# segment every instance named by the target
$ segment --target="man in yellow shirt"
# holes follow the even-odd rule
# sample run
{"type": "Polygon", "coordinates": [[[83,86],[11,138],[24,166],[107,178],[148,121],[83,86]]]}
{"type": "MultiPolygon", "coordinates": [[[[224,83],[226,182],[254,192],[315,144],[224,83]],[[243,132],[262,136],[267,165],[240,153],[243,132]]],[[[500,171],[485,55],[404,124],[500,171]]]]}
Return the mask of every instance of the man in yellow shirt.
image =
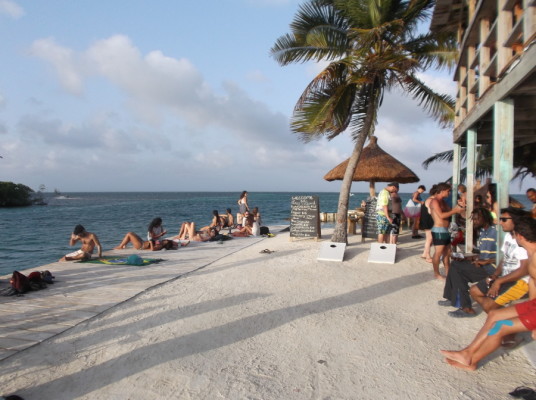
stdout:
{"type": "Polygon", "coordinates": [[[378,234],[378,243],[386,243],[387,241],[386,234],[390,227],[392,223],[392,219],[389,215],[388,208],[391,193],[399,189],[399,184],[395,182],[387,184],[387,187],[380,191],[378,195],[376,209],[377,230],[378,234]]]}

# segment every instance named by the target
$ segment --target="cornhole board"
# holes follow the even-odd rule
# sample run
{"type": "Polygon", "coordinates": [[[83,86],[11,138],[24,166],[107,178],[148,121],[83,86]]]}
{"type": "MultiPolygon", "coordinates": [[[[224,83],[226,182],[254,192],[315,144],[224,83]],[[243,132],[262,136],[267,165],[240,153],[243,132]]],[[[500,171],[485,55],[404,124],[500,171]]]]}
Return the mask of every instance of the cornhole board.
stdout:
{"type": "Polygon", "coordinates": [[[385,263],[394,264],[396,257],[396,245],[394,244],[376,243],[372,243],[369,255],[368,262],[377,263],[385,263]]]}
{"type": "Polygon", "coordinates": [[[337,261],[341,262],[343,261],[346,245],[346,243],[326,242],[321,243],[319,254],[317,259],[324,261],[337,261]]]}

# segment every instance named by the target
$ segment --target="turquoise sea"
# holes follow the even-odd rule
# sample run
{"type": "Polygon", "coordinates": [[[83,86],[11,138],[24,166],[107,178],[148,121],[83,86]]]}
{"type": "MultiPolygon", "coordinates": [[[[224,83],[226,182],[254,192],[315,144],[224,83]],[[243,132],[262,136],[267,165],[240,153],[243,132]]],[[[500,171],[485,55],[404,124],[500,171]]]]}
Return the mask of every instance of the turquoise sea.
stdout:
{"type": "MultiPolygon", "coordinates": [[[[221,214],[228,206],[236,216],[238,193],[204,192],[109,193],[63,193],[61,197],[53,194],[45,194],[45,199],[48,205],[16,208],[0,208],[0,275],[10,274],[12,271],[33,268],[56,261],[65,254],[80,247],[69,247],[69,236],[76,224],[82,224],[88,231],[96,233],[100,240],[104,250],[109,250],[118,244],[126,232],[133,231],[142,237],[146,236],[148,223],[155,217],[161,217],[169,234],[177,233],[183,221],[193,221],[200,227],[210,223],[213,209],[217,209],[221,214]]],[[[289,192],[249,192],[248,202],[250,207],[259,207],[265,225],[287,225],[290,214],[290,200],[293,195],[319,195],[321,212],[336,212],[339,193],[289,192]]],[[[350,209],[358,207],[363,199],[367,198],[369,193],[355,193],[350,199],[350,209]]],[[[528,206],[528,201],[523,195],[513,196],[528,206]]],[[[401,194],[404,205],[411,194],[401,194]]]]}

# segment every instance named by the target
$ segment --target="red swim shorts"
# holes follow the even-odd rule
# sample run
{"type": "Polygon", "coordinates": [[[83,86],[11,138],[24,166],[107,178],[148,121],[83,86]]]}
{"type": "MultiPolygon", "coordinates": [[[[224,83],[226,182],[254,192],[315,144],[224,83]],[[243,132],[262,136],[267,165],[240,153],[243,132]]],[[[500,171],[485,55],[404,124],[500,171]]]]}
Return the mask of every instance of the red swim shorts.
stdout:
{"type": "Polygon", "coordinates": [[[536,299],[535,299],[521,303],[515,305],[515,308],[518,314],[520,320],[527,329],[531,331],[536,329],[536,299]]]}

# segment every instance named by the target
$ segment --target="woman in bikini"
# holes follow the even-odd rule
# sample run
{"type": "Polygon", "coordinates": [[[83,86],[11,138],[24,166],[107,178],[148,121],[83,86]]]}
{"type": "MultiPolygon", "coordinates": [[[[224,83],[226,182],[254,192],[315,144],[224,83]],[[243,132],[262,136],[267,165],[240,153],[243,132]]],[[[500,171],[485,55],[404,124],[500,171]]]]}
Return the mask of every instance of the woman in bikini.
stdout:
{"type": "Polygon", "coordinates": [[[225,222],[224,220],[219,214],[217,210],[213,210],[213,217],[212,221],[209,225],[202,228],[200,229],[203,231],[209,230],[209,229],[213,228],[217,230],[218,232],[225,226],[225,222]]]}
{"type": "Polygon", "coordinates": [[[213,228],[208,229],[210,230],[204,230],[196,231],[195,226],[195,222],[183,222],[178,236],[173,237],[173,239],[185,240],[196,241],[204,242],[209,240],[216,235],[217,231],[213,228]]]}
{"type": "Polygon", "coordinates": [[[151,248],[152,242],[150,241],[143,241],[136,233],[132,232],[128,232],[124,237],[121,242],[118,246],[114,247],[114,249],[125,249],[128,243],[132,243],[133,247],[138,250],[147,250],[149,249],[154,250],[154,248],[151,248]]]}
{"type": "Polygon", "coordinates": [[[237,229],[238,230],[234,232],[233,231],[232,236],[239,237],[246,237],[252,235],[253,233],[252,229],[254,220],[253,214],[252,214],[248,211],[247,210],[244,214],[242,227],[237,229]]]}
{"type": "Polygon", "coordinates": [[[243,218],[246,211],[249,211],[249,207],[247,201],[248,193],[247,191],[243,191],[240,196],[237,202],[239,207],[239,210],[237,214],[237,224],[241,225],[242,223],[243,225],[243,218]]]}

